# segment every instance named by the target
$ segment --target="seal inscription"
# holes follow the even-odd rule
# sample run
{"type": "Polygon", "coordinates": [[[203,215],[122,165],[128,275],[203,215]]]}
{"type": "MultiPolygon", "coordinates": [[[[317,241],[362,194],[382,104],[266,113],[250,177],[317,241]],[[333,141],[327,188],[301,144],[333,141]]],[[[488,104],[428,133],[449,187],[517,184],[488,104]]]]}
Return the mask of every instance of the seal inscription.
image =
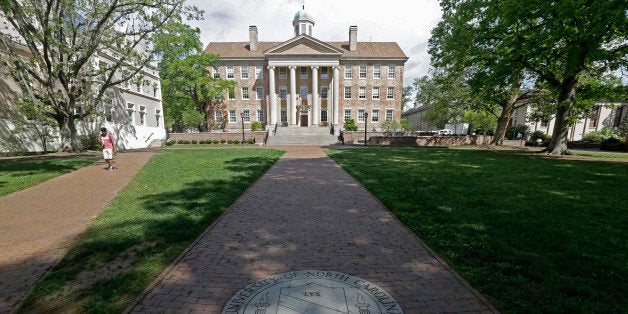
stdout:
{"type": "Polygon", "coordinates": [[[361,278],[334,271],[304,270],[283,273],[271,276],[248,285],[233,296],[223,308],[222,314],[236,313],[240,314],[313,313],[365,314],[386,313],[393,314],[404,313],[395,299],[380,287],[361,278]]]}

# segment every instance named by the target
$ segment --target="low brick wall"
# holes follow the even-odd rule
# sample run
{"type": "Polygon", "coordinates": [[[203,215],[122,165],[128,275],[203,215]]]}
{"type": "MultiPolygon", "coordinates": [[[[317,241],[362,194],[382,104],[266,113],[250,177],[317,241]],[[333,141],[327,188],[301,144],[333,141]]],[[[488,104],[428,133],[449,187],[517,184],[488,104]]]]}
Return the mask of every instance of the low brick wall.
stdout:
{"type": "MultiPolygon", "coordinates": [[[[382,132],[366,132],[367,140],[369,144],[387,145],[394,146],[440,146],[463,145],[489,145],[492,139],[492,136],[477,135],[473,136],[424,136],[412,135],[398,134],[394,136],[387,136],[382,132]]],[[[342,134],[345,144],[364,144],[364,131],[342,131],[342,134]]]]}
{"type": "MultiPolygon", "coordinates": [[[[190,141],[195,140],[199,141],[202,140],[223,140],[223,139],[227,141],[231,140],[242,141],[242,133],[228,132],[201,132],[197,133],[169,133],[169,139],[173,141],[184,140],[190,141]]],[[[266,137],[266,131],[261,131],[255,132],[245,131],[245,140],[253,139],[256,144],[263,144],[266,137]]]]}

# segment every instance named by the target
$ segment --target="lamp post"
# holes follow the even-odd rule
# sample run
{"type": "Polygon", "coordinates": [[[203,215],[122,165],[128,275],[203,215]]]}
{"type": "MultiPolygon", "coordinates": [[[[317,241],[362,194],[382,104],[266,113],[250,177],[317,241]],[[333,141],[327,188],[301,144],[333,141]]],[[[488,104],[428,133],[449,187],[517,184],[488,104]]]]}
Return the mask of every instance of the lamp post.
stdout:
{"type": "Polygon", "coordinates": [[[367,146],[367,132],[368,112],[365,112],[364,115],[365,128],[364,135],[364,146],[367,146]]]}
{"type": "Polygon", "coordinates": [[[242,132],[242,145],[243,147],[245,142],[244,125],[244,112],[242,112],[241,115],[242,132]]]}

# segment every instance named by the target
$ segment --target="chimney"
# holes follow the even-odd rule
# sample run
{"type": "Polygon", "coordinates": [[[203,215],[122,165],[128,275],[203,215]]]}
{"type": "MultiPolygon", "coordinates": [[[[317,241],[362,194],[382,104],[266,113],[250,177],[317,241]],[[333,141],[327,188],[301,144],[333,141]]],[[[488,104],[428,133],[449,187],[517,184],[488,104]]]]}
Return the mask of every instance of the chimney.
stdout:
{"type": "Polygon", "coordinates": [[[249,50],[252,51],[257,51],[258,47],[258,31],[256,26],[254,25],[250,26],[249,25],[249,30],[250,46],[249,50]]]}
{"type": "Polygon", "coordinates": [[[351,51],[353,51],[357,50],[357,26],[350,26],[349,35],[349,50],[351,51]]]}

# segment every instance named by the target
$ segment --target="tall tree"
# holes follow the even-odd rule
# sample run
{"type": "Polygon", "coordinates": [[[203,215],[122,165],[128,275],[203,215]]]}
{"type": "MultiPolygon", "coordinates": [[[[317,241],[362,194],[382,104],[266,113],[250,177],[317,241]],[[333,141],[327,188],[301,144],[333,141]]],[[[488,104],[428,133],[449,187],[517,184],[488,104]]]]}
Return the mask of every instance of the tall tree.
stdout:
{"type": "Polygon", "coordinates": [[[420,105],[429,106],[427,113],[428,120],[435,126],[442,127],[448,123],[458,123],[462,119],[464,111],[474,106],[471,98],[469,87],[462,77],[455,73],[449,73],[437,70],[432,72],[430,76],[426,76],[416,79],[413,85],[416,90],[416,98],[415,102],[420,105]]]}
{"type": "MultiPolygon", "coordinates": [[[[463,31],[456,33],[457,28],[443,29],[442,33],[446,38],[449,30],[452,35],[459,34],[462,39],[474,38],[457,43],[464,49],[482,56],[493,56],[488,60],[498,60],[506,67],[512,67],[512,73],[518,73],[522,70],[529,71],[557,91],[555,118],[556,122],[548,149],[553,154],[568,154],[566,143],[569,126],[575,113],[574,108],[578,83],[582,73],[602,73],[628,65],[626,54],[628,50],[628,19],[626,15],[628,5],[625,0],[582,0],[560,1],[531,0],[526,2],[512,0],[444,0],[440,2],[445,11],[454,16],[463,16],[455,21],[463,31]],[[473,31],[462,24],[472,25],[473,31]]],[[[484,67],[478,60],[469,60],[484,67]]],[[[509,80],[511,84],[517,81],[509,80]]]]}
{"type": "Polygon", "coordinates": [[[115,1],[91,0],[24,0],[1,6],[0,18],[9,22],[11,28],[2,30],[0,38],[1,59],[6,65],[4,74],[13,79],[21,91],[39,112],[54,119],[59,126],[62,150],[78,150],[77,135],[75,121],[95,112],[97,107],[115,86],[131,80],[141,80],[141,71],[153,61],[150,42],[154,34],[166,22],[183,14],[191,18],[195,17],[198,11],[195,7],[185,5],[185,0],[119,0],[115,1]]]}
{"type": "Polygon", "coordinates": [[[172,21],[164,26],[154,40],[157,54],[160,59],[158,66],[162,80],[162,88],[164,111],[170,118],[175,129],[179,126],[190,127],[190,121],[198,121],[198,119],[190,119],[198,116],[191,111],[203,114],[204,123],[196,124],[201,132],[211,128],[214,120],[212,116],[215,109],[220,108],[224,104],[221,98],[222,92],[235,88],[235,81],[214,78],[212,71],[216,71],[215,65],[218,60],[218,56],[204,53],[200,41],[200,30],[189,26],[179,21],[172,21]]]}

